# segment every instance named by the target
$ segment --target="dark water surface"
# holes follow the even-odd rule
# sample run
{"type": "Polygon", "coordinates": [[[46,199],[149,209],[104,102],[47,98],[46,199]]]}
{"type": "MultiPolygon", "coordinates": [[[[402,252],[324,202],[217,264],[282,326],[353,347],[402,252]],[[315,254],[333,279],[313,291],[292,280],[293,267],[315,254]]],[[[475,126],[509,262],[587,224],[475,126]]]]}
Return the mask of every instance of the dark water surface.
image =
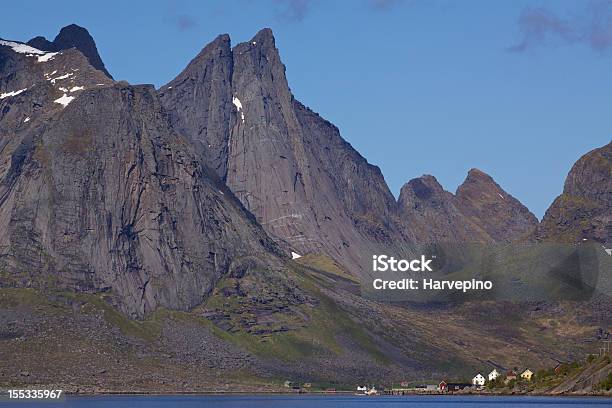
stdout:
{"type": "Polygon", "coordinates": [[[419,396],[393,397],[387,396],[371,397],[349,396],[106,396],[76,397],[68,396],[65,400],[52,402],[26,402],[0,401],[0,407],[18,407],[107,408],[193,408],[197,407],[218,408],[358,408],[386,408],[415,407],[438,408],[443,407],[460,408],[508,407],[512,408],[569,407],[612,407],[612,398],[552,397],[519,397],[469,396],[419,396]]]}

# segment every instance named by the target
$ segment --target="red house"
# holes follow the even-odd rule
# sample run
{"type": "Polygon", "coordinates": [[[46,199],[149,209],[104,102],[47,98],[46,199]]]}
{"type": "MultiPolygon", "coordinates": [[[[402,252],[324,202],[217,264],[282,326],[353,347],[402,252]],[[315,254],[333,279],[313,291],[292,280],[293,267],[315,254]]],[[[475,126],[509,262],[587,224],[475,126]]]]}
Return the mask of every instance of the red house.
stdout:
{"type": "Polygon", "coordinates": [[[505,382],[507,383],[512,380],[516,380],[517,379],[517,375],[515,371],[512,370],[507,372],[505,378],[505,382]]]}

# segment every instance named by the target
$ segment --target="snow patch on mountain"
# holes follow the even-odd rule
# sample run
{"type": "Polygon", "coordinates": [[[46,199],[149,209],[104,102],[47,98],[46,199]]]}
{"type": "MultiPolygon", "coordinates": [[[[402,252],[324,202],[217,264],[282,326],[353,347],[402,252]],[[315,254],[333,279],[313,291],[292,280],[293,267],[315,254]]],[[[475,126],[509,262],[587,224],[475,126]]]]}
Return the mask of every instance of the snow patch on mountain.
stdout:
{"type": "Polygon", "coordinates": [[[27,90],[27,88],[22,89],[17,91],[13,91],[5,93],[0,94],[0,99],[4,99],[4,98],[18,95],[23,92],[27,90]]]}
{"type": "Polygon", "coordinates": [[[43,55],[48,53],[27,45],[26,44],[9,41],[0,40],[0,45],[11,47],[14,52],[25,54],[34,54],[43,55]]]}
{"type": "Polygon", "coordinates": [[[52,79],[47,79],[53,84],[55,84],[56,81],[65,79],[70,78],[68,77],[75,75],[72,73],[68,73],[63,75],[52,79]]]}
{"type": "Polygon", "coordinates": [[[241,115],[241,119],[244,124],[245,119],[243,111],[243,107],[241,102],[238,97],[235,97],[235,95],[232,99],[233,104],[235,105],[238,111],[241,115]]]}
{"type": "Polygon", "coordinates": [[[54,101],[54,102],[62,105],[65,107],[76,97],[70,96],[69,96],[65,93],[64,92],[63,96],[55,100],[54,101]]]}
{"type": "Polygon", "coordinates": [[[59,52],[55,52],[51,53],[48,53],[38,57],[38,62],[47,62],[55,57],[58,53],[59,52]]]}

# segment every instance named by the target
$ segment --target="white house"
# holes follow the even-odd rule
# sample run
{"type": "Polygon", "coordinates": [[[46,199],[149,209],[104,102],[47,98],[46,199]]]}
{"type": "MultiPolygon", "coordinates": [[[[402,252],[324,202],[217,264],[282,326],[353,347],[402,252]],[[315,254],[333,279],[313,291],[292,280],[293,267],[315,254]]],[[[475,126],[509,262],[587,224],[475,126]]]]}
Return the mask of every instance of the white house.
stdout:
{"type": "Polygon", "coordinates": [[[521,378],[528,380],[526,381],[531,381],[533,374],[533,373],[531,370],[527,369],[520,374],[521,378]]]}
{"type": "Polygon", "coordinates": [[[491,381],[495,380],[496,378],[500,376],[500,373],[495,369],[488,374],[488,380],[491,381]]]}
{"type": "Polygon", "coordinates": [[[483,386],[485,383],[485,377],[478,373],[472,380],[472,384],[478,386],[483,386]]]}
{"type": "Polygon", "coordinates": [[[365,386],[358,386],[357,389],[357,391],[363,392],[367,391],[367,387],[365,386]]]}

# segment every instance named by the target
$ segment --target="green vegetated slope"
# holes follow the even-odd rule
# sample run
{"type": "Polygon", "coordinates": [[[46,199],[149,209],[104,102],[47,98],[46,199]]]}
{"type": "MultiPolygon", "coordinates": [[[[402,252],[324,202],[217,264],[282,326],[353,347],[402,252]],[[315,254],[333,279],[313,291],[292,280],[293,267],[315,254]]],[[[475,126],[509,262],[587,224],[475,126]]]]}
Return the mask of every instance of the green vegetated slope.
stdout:
{"type": "Polygon", "coordinates": [[[288,276],[302,298],[288,301],[277,293],[264,294],[242,291],[256,275],[222,279],[206,302],[190,311],[174,311],[160,309],[141,320],[129,319],[113,307],[113,293],[93,294],[48,291],[44,293],[29,289],[0,289],[0,310],[4,328],[0,336],[4,358],[0,364],[3,386],[57,383],[72,391],[186,391],[277,390],[285,380],[313,383],[313,387],[351,388],[361,382],[390,384],[405,379],[434,382],[440,379],[466,380],[479,371],[495,366],[548,366],[553,359],[574,353],[584,353],[590,346],[587,342],[597,328],[583,319],[575,305],[557,305],[554,310],[535,310],[533,306],[474,303],[451,308],[444,306],[425,309],[417,306],[376,303],[362,298],[355,282],[334,268],[325,268],[329,261],[317,259],[312,268],[307,260],[293,263],[288,276]]]}

